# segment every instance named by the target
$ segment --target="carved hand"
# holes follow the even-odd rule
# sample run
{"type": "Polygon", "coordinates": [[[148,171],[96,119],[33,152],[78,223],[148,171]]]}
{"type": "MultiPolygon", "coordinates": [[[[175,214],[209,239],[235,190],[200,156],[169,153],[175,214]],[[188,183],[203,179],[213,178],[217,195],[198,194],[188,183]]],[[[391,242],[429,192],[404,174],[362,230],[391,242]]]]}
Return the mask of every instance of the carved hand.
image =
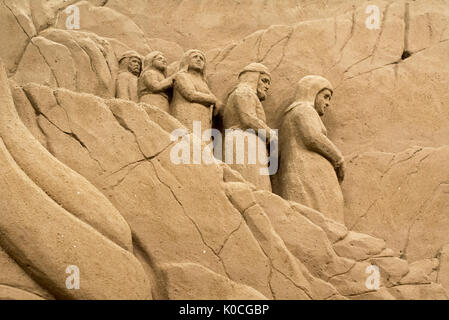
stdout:
{"type": "Polygon", "coordinates": [[[268,143],[278,140],[278,136],[276,132],[277,131],[275,131],[271,129],[268,132],[267,143],[268,143]]]}
{"type": "Polygon", "coordinates": [[[172,84],[174,83],[177,73],[174,74],[166,78],[166,80],[172,84]]]}
{"type": "Polygon", "coordinates": [[[216,96],[212,93],[211,94],[212,99],[213,98],[215,106],[216,105],[217,105],[219,101],[218,100],[216,96]]]}
{"type": "Polygon", "coordinates": [[[218,116],[222,111],[224,107],[223,103],[219,100],[215,103],[214,113],[213,116],[218,116]]]}
{"type": "Polygon", "coordinates": [[[209,97],[210,95],[211,104],[213,105],[217,105],[219,101],[218,100],[214,94],[210,93],[209,97]]]}

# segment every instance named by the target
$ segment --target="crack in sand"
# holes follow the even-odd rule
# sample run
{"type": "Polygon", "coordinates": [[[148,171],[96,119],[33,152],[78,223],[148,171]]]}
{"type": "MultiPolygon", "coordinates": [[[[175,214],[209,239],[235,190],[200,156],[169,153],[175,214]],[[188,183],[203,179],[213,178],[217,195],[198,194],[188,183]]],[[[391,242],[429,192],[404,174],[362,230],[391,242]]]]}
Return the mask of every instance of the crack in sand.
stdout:
{"type": "Polygon", "coordinates": [[[159,175],[156,167],[152,161],[149,161],[153,167],[154,171],[155,171],[156,177],[170,192],[174,198],[181,208],[184,214],[191,222],[194,226],[198,233],[203,243],[217,258],[220,262],[223,268],[223,270],[227,277],[232,280],[226,269],[224,262],[221,258],[210,245],[206,242],[204,237],[198,225],[195,221],[186,211],[182,203],[172,189],[171,186],[162,180],[159,175]]]}
{"type": "Polygon", "coordinates": [[[14,75],[17,70],[28,47],[31,42],[32,39],[35,35],[30,36],[22,25],[13,11],[6,2],[7,1],[3,0],[3,3],[5,7],[9,10],[14,17],[18,25],[26,36],[27,36],[28,40],[26,44],[25,43],[24,48],[23,50],[19,56],[15,61],[13,70],[11,71],[14,75]]]}
{"type": "MultiPolygon", "coordinates": [[[[293,34],[293,30],[295,29],[292,29],[290,34],[288,35],[284,44],[283,47],[282,55],[279,62],[272,70],[272,72],[273,72],[279,68],[283,61],[285,57],[286,53],[286,49],[288,46],[290,41],[293,34]]],[[[285,39],[281,40],[284,41],[285,39]]]]}
{"type": "MultiPolygon", "coordinates": [[[[270,264],[272,269],[275,270],[281,274],[284,278],[290,282],[296,287],[299,289],[312,300],[314,300],[313,299],[308,289],[296,283],[292,278],[288,276],[277,268],[274,264],[272,259],[267,253],[259,242],[255,236],[254,237],[255,239],[263,253],[266,257],[270,264]]],[[[242,215],[246,223],[248,224],[247,218],[246,217],[245,212],[251,208],[257,205],[258,204],[255,204],[249,207],[250,208],[245,209],[242,215]]],[[[273,296],[275,296],[274,295],[271,284],[272,278],[272,271],[271,269],[269,283],[273,296]]],[[[292,256],[293,259],[296,259],[293,255],[292,256]]],[[[287,250],[288,254],[289,253],[291,252],[287,250]]],[[[252,230],[251,233],[254,235],[252,230]]],[[[249,226],[250,230],[252,229],[249,226]]],[[[302,275],[302,271],[300,270],[301,273],[302,275]]]]}
{"type": "Polygon", "coordinates": [[[220,249],[219,249],[217,254],[220,255],[225,246],[230,239],[235,233],[239,231],[243,224],[243,218],[241,217],[239,225],[232,231],[230,233],[226,239],[225,240],[223,244],[220,249]]]}
{"type": "Polygon", "coordinates": [[[405,23],[404,32],[404,41],[403,50],[404,52],[408,51],[409,46],[409,42],[410,22],[410,3],[406,2],[404,4],[404,25],[405,23]]]}
{"type": "Polygon", "coordinates": [[[418,213],[411,219],[412,221],[407,231],[407,234],[406,241],[403,248],[401,258],[405,260],[407,260],[407,254],[408,246],[410,241],[410,237],[411,231],[418,219],[424,212],[425,214],[424,210],[428,204],[431,204],[431,201],[439,195],[437,192],[441,187],[445,185],[449,185],[449,181],[443,181],[438,184],[430,194],[430,196],[422,202],[418,210],[418,213]]]}
{"type": "Polygon", "coordinates": [[[61,87],[60,85],[54,69],[50,64],[45,56],[42,52],[39,46],[37,45],[33,42],[34,38],[29,42],[36,48],[43,59],[45,63],[46,63],[50,70],[52,74],[58,88],[61,87]]]}
{"type": "MultiPolygon", "coordinates": [[[[102,166],[99,160],[92,156],[91,152],[85,143],[75,134],[71,128],[69,118],[67,112],[61,105],[58,100],[56,95],[54,95],[56,99],[57,104],[58,105],[54,107],[59,107],[65,112],[70,129],[70,132],[65,131],[48,118],[48,116],[40,110],[39,106],[38,106],[33,103],[33,99],[29,95],[29,93],[25,90],[23,90],[29,102],[35,111],[36,116],[41,116],[49,122],[53,126],[64,134],[74,139],[83,148],[88,152],[90,158],[95,161],[103,172],[105,172],[105,170],[102,166]]],[[[42,129],[39,125],[39,127],[46,137],[48,136],[42,129]]],[[[39,122],[36,117],[36,122],[39,124],[39,122]]],[[[48,139],[47,139],[47,143],[50,143],[48,139]]]]}
{"type": "Polygon", "coordinates": [[[386,22],[389,8],[392,4],[393,3],[388,3],[385,8],[383,14],[381,25],[381,29],[379,33],[375,43],[373,49],[371,53],[372,58],[371,60],[371,64],[372,64],[381,38],[385,29],[386,22]]]}
{"type": "MultiPolygon", "coordinates": [[[[270,47],[266,52],[262,58],[260,58],[260,43],[259,46],[259,51],[257,57],[257,61],[259,62],[263,62],[272,50],[279,44],[285,40],[290,38],[293,33],[293,28],[290,28],[289,32],[286,36],[282,37],[272,45],[270,47]]],[[[284,45],[283,50],[285,53],[285,49],[286,45],[284,45]]],[[[282,55],[280,62],[281,63],[283,59],[283,57],[282,55]]]]}

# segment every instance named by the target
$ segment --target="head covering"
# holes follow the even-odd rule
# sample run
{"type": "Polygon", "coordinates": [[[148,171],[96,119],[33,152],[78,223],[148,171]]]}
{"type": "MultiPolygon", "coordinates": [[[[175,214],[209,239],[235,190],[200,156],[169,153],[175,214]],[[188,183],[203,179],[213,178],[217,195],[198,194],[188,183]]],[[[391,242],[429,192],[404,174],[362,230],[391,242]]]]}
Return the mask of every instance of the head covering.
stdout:
{"type": "Polygon", "coordinates": [[[239,82],[233,86],[231,88],[225,95],[224,104],[226,106],[230,96],[238,87],[244,86],[248,86],[255,95],[257,92],[257,87],[261,74],[265,74],[269,76],[271,80],[271,75],[268,68],[264,65],[260,63],[253,62],[248,65],[241,70],[238,76],[239,82]]]}
{"type": "Polygon", "coordinates": [[[253,62],[255,63],[250,63],[250,64],[243,68],[239,74],[239,79],[244,73],[249,72],[256,72],[266,74],[271,78],[271,75],[268,68],[264,65],[260,63],[257,63],[253,62]]]}
{"type": "Polygon", "coordinates": [[[145,56],[144,60],[144,64],[143,71],[145,71],[153,66],[153,60],[159,55],[163,55],[163,53],[159,51],[153,51],[146,56],[145,56]]]}
{"type": "Polygon", "coordinates": [[[303,78],[298,82],[297,87],[295,101],[306,101],[314,104],[317,94],[324,89],[328,89],[333,93],[333,88],[331,83],[326,79],[320,76],[314,75],[310,75],[303,78]]]}
{"type": "Polygon", "coordinates": [[[268,68],[264,65],[260,63],[250,63],[250,64],[243,68],[240,72],[238,77],[239,81],[239,83],[246,83],[250,85],[254,90],[256,90],[261,74],[263,74],[268,75],[271,80],[271,75],[268,68]]]}
{"type": "Polygon", "coordinates": [[[202,76],[205,80],[206,70],[206,58],[205,54],[201,51],[197,49],[191,49],[187,51],[186,51],[183,56],[180,63],[179,67],[179,71],[182,71],[187,72],[189,68],[190,61],[190,57],[193,53],[197,53],[201,54],[205,62],[204,67],[202,71],[202,76]]]}
{"type": "Polygon", "coordinates": [[[127,66],[122,65],[123,60],[128,59],[135,57],[139,59],[140,64],[140,68],[139,75],[136,76],[139,76],[142,70],[142,59],[140,55],[135,51],[130,50],[123,53],[118,60],[120,69],[120,73],[122,72],[126,72],[128,71],[127,66]]]}
{"type": "Polygon", "coordinates": [[[325,89],[329,89],[333,94],[333,86],[328,80],[323,77],[316,75],[310,75],[303,78],[297,83],[296,90],[296,94],[294,102],[289,106],[285,110],[282,114],[283,116],[297,106],[303,103],[310,104],[314,107],[317,94],[325,89]]]}
{"type": "Polygon", "coordinates": [[[137,58],[142,62],[142,59],[140,55],[135,51],[130,50],[123,53],[119,59],[118,61],[120,64],[122,60],[126,58],[136,57],[137,58]]]}

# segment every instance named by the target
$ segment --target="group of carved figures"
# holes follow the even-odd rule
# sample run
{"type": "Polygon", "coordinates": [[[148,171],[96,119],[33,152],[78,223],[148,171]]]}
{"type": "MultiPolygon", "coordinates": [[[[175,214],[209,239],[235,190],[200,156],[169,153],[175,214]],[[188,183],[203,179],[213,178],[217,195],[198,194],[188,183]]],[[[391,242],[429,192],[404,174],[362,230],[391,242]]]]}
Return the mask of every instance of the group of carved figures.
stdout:
{"type": "Polygon", "coordinates": [[[261,102],[266,99],[272,80],[268,68],[260,63],[252,63],[242,69],[238,76],[238,84],[229,91],[223,105],[211,91],[206,80],[206,57],[200,50],[189,50],[183,55],[177,72],[167,77],[167,61],[162,52],[157,51],[150,53],[143,59],[135,52],[126,52],[119,61],[122,70],[118,75],[116,85],[116,97],[149,104],[173,115],[188,129],[192,131],[193,121],[201,121],[202,132],[211,128],[214,115],[219,114],[222,120],[223,129],[240,129],[242,135],[250,135],[250,129],[257,133],[259,129],[266,129],[265,143],[277,142],[279,147],[279,168],[273,176],[259,174],[261,165],[267,167],[267,162],[259,163],[255,165],[230,164],[231,167],[259,189],[272,191],[286,199],[297,202],[319,211],[336,221],[343,222],[343,197],[339,183],[343,180],[345,172],[345,164],[342,152],[327,138],[327,131],[321,119],[331,102],[333,88],[330,82],[321,76],[306,76],[298,82],[294,102],[281,112],[279,124],[279,137],[267,124],[265,113],[261,102]]]}

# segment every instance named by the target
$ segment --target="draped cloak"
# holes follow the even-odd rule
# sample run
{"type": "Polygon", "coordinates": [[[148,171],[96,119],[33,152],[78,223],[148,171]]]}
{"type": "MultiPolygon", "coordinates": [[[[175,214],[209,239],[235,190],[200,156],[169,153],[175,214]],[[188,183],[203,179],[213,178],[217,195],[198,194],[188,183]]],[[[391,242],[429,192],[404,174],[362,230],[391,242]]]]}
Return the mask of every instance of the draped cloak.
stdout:
{"type": "Polygon", "coordinates": [[[340,223],[344,223],[344,200],[335,170],[331,162],[322,155],[308,148],[304,138],[305,134],[310,135],[324,135],[327,139],[327,131],[319,115],[314,108],[316,96],[322,90],[327,88],[332,91],[332,85],[325,79],[318,76],[309,76],[300,81],[295,102],[284,111],[283,119],[279,128],[280,158],[279,170],[273,180],[273,191],[284,198],[302,204],[319,211],[328,217],[340,223]]]}

